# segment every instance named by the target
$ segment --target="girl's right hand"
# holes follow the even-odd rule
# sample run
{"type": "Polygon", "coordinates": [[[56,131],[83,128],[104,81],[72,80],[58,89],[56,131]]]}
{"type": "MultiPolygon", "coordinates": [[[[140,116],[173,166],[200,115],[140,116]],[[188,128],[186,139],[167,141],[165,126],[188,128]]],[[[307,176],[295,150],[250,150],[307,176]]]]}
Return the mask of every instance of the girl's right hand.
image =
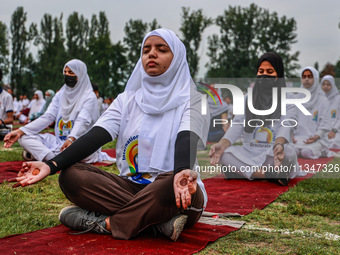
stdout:
{"type": "Polygon", "coordinates": [[[214,165],[218,164],[223,153],[225,149],[224,149],[220,143],[217,143],[213,145],[212,146],[209,153],[209,157],[211,158],[210,162],[213,166],[214,165]]]}
{"type": "Polygon", "coordinates": [[[42,180],[47,177],[50,173],[51,172],[50,167],[46,164],[42,162],[36,161],[33,161],[29,162],[24,162],[21,169],[18,174],[16,178],[9,179],[8,182],[17,182],[11,187],[15,188],[20,186],[22,187],[30,185],[38,182],[42,180]]]}
{"type": "Polygon", "coordinates": [[[16,130],[15,130],[7,134],[4,138],[4,147],[6,148],[10,148],[23,134],[24,136],[24,132],[19,129],[18,129],[16,130]]]}

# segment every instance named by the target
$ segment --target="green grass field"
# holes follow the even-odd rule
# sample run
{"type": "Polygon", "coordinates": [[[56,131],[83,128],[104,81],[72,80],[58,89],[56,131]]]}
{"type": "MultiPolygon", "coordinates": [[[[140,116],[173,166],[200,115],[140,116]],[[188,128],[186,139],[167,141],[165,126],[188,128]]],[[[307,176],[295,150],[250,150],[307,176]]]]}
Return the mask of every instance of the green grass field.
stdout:
{"type": "MultiPolygon", "coordinates": [[[[231,218],[235,220],[241,220],[246,222],[243,228],[229,234],[206,247],[198,254],[340,254],[340,178],[329,178],[329,174],[319,172],[316,176],[302,182],[282,195],[273,203],[262,210],[256,210],[250,214],[241,218],[231,218]]],[[[70,203],[59,189],[58,182],[58,174],[49,177],[37,184],[23,188],[11,188],[12,184],[4,182],[0,186],[1,197],[0,202],[0,237],[32,231],[55,226],[59,224],[57,217],[60,210],[70,203]]],[[[22,150],[18,143],[10,149],[3,149],[3,143],[0,143],[0,162],[22,160],[21,154],[22,150]]],[[[201,164],[209,164],[207,153],[199,153],[199,160],[201,164]]],[[[114,165],[109,167],[101,167],[105,170],[118,173],[117,169],[114,165]]],[[[340,164],[340,159],[334,159],[330,164],[340,164]]],[[[103,148],[113,148],[114,143],[110,143],[103,148]]],[[[202,178],[212,177],[207,175],[202,178]]]]}

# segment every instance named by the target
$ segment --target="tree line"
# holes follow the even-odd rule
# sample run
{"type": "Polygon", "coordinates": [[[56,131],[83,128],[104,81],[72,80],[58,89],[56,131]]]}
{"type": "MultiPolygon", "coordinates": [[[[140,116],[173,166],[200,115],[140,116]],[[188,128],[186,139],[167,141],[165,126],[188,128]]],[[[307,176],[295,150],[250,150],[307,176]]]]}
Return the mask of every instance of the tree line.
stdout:
{"type": "MultiPolygon", "coordinates": [[[[122,91],[140,55],[141,42],[146,33],[161,26],[155,19],[151,23],[130,19],[124,26],[124,38],[116,43],[111,42],[109,23],[104,11],[88,19],[81,14],[75,12],[67,17],[66,26],[63,25],[63,13],[58,17],[53,17],[49,14],[44,14],[39,25],[34,23],[27,25],[27,14],[22,7],[18,7],[12,15],[9,29],[4,23],[0,21],[0,66],[4,73],[10,75],[10,83],[16,94],[31,94],[33,87],[44,91],[51,88],[55,90],[59,89],[63,83],[61,72],[62,68],[67,61],[73,58],[78,58],[86,63],[91,81],[99,86],[101,95],[114,97],[122,91]],[[33,57],[32,44],[39,50],[33,57]]],[[[299,67],[298,63],[299,51],[292,52],[292,45],[297,42],[296,22],[293,18],[281,17],[275,12],[271,12],[252,3],[249,7],[231,6],[221,15],[215,18],[204,16],[202,9],[192,10],[187,7],[182,7],[180,33],[180,37],[187,49],[187,57],[192,77],[197,75],[200,58],[198,51],[202,39],[202,35],[206,28],[214,24],[219,27],[219,34],[214,34],[208,37],[208,43],[207,54],[210,60],[206,64],[207,69],[206,78],[233,77],[254,77],[258,57],[265,52],[274,51],[281,55],[283,59],[287,76],[294,76],[299,67]]]]}

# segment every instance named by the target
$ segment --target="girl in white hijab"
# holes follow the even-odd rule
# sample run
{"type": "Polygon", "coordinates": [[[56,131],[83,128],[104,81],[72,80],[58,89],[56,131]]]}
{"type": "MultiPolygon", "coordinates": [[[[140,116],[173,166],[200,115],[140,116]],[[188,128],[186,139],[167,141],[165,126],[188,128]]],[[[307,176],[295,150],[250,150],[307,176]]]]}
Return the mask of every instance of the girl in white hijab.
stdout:
{"type": "Polygon", "coordinates": [[[34,94],[35,100],[32,102],[28,117],[29,121],[32,121],[37,118],[41,116],[43,111],[43,107],[45,103],[45,98],[44,100],[43,94],[41,90],[36,90],[34,94]]]}
{"type": "Polygon", "coordinates": [[[321,87],[322,89],[325,93],[329,101],[328,112],[329,115],[330,113],[331,123],[331,130],[328,134],[327,136],[329,140],[330,146],[329,144],[329,148],[338,149],[340,148],[340,136],[337,134],[340,130],[340,96],[339,91],[335,83],[334,77],[330,75],[325,75],[321,80],[321,87]]]}
{"type": "Polygon", "coordinates": [[[55,96],[55,92],[51,89],[48,89],[45,93],[45,101],[46,101],[43,108],[43,113],[45,113],[48,107],[52,101],[53,97],[55,96]]]}
{"type": "Polygon", "coordinates": [[[42,91],[40,90],[35,90],[33,98],[29,106],[30,109],[29,110],[28,116],[26,116],[23,114],[20,115],[19,118],[20,123],[26,124],[32,121],[42,115],[45,102],[42,91]]]}
{"type": "MultiPolygon", "coordinates": [[[[15,142],[19,140],[20,145],[25,149],[23,155],[25,159],[47,160],[51,159],[69,146],[82,135],[88,131],[99,117],[99,112],[96,101],[96,97],[92,90],[92,87],[87,72],[87,67],[82,61],[75,59],[66,63],[63,70],[65,81],[63,86],[53,99],[46,112],[40,117],[27,125],[9,133],[4,139],[5,143],[4,146],[8,148],[15,142]],[[38,133],[55,121],[55,134],[40,134],[38,133]]],[[[105,153],[98,150],[83,161],[90,163],[106,160],[114,160],[105,153]]],[[[42,96],[42,91],[38,97],[42,96]]]]}
{"type": "Polygon", "coordinates": [[[293,143],[298,156],[303,158],[314,159],[330,156],[331,154],[328,149],[328,144],[329,146],[327,135],[330,130],[330,119],[328,111],[328,101],[324,93],[319,85],[319,73],[314,67],[306,67],[302,70],[301,77],[302,85],[300,85],[310,91],[311,95],[311,99],[302,105],[312,114],[310,115],[305,115],[300,111],[298,111],[298,124],[296,129],[294,132],[293,143]]]}
{"type": "Polygon", "coordinates": [[[198,141],[205,143],[208,131],[209,119],[201,116],[201,94],[197,92],[191,77],[186,59],[185,46],[172,31],[165,29],[157,29],[147,34],[142,42],[141,56],[127,84],[125,91],[117,97],[89,132],[80,138],[66,150],[47,162],[27,162],[19,176],[13,180],[18,182],[15,186],[24,186],[40,181],[49,175],[61,170],[59,181],[62,190],[68,199],[77,206],[63,208],[59,216],[61,223],[74,230],[82,230],[105,234],[112,234],[113,238],[130,239],[149,227],[176,241],[184,226],[191,226],[198,221],[207,201],[207,196],[202,182],[197,171],[196,149],[198,141]],[[116,138],[117,166],[120,172],[119,176],[99,169],[93,166],[75,163],[90,154],[104,144],[116,138]],[[36,167],[41,171],[37,176],[31,174],[36,167]]]}
{"type": "MultiPolygon", "coordinates": [[[[260,115],[254,113],[247,107],[244,115],[236,115],[233,120],[238,125],[231,125],[220,141],[212,146],[209,153],[212,166],[221,163],[223,171],[222,174],[225,179],[244,178],[251,180],[264,179],[279,185],[288,185],[290,180],[301,174],[299,168],[295,151],[291,144],[292,125],[284,126],[282,124],[285,120],[288,123],[296,119],[295,109],[291,106],[287,107],[287,115],[281,115],[281,89],[286,87],[283,62],[281,56],[274,52],[267,52],[262,55],[258,61],[257,66],[256,79],[252,94],[254,108],[260,110],[267,110],[273,105],[273,89],[276,88],[277,100],[277,106],[275,111],[268,115],[260,115]],[[234,145],[240,136],[244,137],[242,146],[234,145]],[[275,123],[267,120],[277,120],[275,123]],[[239,124],[244,122],[244,126],[239,124]],[[290,169],[290,171],[284,170],[285,169],[290,169]]],[[[248,93],[245,97],[247,102],[249,94],[248,93]]]]}

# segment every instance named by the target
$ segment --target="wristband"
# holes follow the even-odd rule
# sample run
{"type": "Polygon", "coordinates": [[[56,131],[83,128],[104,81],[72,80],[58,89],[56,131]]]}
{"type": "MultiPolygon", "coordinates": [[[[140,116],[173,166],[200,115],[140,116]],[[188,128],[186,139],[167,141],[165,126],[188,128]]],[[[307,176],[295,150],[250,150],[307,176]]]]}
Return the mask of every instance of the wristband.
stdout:
{"type": "Polygon", "coordinates": [[[276,143],[273,147],[273,151],[277,145],[281,145],[284,150],[284,145],[281,143],[276,143]]]}
{"type": "Polygon", "coordinates": [[[58,172],[60,169],[58,169],[58,167],[51,161],[53,160],[47,160],[49,161],[44,161],[44,163],[48,165],[50,168],[50,175],[52,175],[58,172]]]}
{"type": "Polygon", "coordinates": [[[330,131],[334,131],[332,132],[336,133],[338,132],[337,129],[334,128],[330,131]]]}
{"type": "Polygon", "coordinates": [[[66,139],[72,143],[75,141],[69,137],[69,138],[66,139]]]}

